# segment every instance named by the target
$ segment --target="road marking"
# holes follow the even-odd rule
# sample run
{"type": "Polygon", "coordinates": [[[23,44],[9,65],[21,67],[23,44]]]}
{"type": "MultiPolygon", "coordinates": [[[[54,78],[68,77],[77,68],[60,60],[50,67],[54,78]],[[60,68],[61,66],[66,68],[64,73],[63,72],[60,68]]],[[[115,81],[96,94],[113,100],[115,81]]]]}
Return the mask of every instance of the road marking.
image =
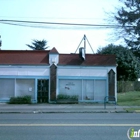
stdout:
{"type": "Polygon", "coordinates": [[[110,127],[108,126],[117,127],[121,127],[125,126],[128,127],[126,126],[131,127],[139,126],[140,128],[140,124],[0,124],[0,127],[11,127],[9,126],[14,127],[19,127],[17,126],[21,127],[25,127],[23,126],[27,127],[31,126],[36,127],[44,127],[42,126],[49,127],[54,127],[52,126],[57,127],[110,127]]]}

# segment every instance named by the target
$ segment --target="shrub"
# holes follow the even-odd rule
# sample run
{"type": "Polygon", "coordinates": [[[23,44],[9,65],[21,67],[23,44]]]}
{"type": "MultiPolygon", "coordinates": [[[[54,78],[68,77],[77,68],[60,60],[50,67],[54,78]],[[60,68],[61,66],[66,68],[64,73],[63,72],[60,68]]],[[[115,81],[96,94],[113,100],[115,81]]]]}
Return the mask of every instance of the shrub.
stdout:
{"type": "Polygon", "coordinates": [[[63,94],[59,94],[57,97],[57,99],[62,99],[60,100],[67,99],[74,100],[78,100],[78,95],[69,95],[63,94]]]}
{"type": "Polygon", "coordinates": [[[78,100],[78,95],[72,95],[70,98],[70,99],[77,100],[78,100]]]}
{"type": "Polygon", "coordinates": [[[9,103],[12,104],[31,104],[31,96],[27,95],[25,96],[11,97],[9,103]]]}

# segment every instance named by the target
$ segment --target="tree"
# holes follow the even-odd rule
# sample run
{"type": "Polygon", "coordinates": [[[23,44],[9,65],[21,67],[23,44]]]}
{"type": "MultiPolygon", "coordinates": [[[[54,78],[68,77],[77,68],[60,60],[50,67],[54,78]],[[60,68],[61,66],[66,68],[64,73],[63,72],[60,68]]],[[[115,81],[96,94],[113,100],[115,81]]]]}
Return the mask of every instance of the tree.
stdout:
{"type": "Polygon", "coordinates": [[[122,7],[118,9],[117,13],[114,13],[114,17],[117,22],[118,22],[120,26],[121,24],[121,29],[124,31],[122,32],[126,34],[125,35],[123,34],[125,41],[130,48],[131,46],[131,49],[134,53],[135,55],[140,57],[140,0],[118,0],[124,3],[124,7],[123,5],[122,7]]]}
{"type": "Polygon", "coordinates": [[[108,46],[101,48],[100,47],[97,51],[98,54],[115,54],[116,56],[116,60],[118,65],[117,68],[117,79],[118,81],[123,80],[130,80],[128,81],[136,80],[138,78],[139,70],[139,63],[137,59],[132,52],[132,51],[127,48],[120,45],[116,46],[112,44],[109,44],[108,46]]]}
{"type": "Polygon", "coordinates": [[[49,46],[45,47],[47,45],[47,41],[43,39],[44,40],[36,40],[34,39],[32,43],[33,45],[26,44],[28,47],[34,50],[44,50],[48,48],[48,47],[49,46]]]}

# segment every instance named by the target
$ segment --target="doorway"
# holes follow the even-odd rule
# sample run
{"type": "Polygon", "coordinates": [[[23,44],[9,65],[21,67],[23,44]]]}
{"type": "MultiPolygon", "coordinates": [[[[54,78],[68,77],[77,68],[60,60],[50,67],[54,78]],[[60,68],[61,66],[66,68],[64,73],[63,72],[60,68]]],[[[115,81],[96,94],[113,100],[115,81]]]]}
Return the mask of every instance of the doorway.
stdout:
{"type": "Polygon", "coordinates": [[[40,103],[48,103],[48,99],[49,87],[48,89],[49,85],[49,80],[43,79],[38,79],[37,86],[37,102],[40,103]]]}

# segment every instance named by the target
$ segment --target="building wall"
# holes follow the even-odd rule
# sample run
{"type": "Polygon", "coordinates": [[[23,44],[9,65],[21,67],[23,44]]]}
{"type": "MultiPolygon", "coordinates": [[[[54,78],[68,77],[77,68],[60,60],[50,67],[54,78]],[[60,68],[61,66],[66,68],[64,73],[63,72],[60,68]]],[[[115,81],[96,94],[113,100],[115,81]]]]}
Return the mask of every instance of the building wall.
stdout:
{"type": "Polygon", "coordinates": [[[22,96],[26,95],[30,95],[32,98],[32,102],[37,102],[37,83],[38,79],[49,79],[49,75],[50,69],[49,71],[49,66],[0,66],[0,102],[7,102],[10,98],[11,97],[22,96]]]}
{"type": "Polygon", "coordinates": [[[18,76],[16,75],[23,76],[48,76],[49,74],[49,66],[0,66],[0,75],[9,75],[18,76]]]}
{"type": "Polygon", "coordinates": [[[69,68],[71,67],[66,68],[68,67],[64,68],[64,67],[59,68],[58,66],[58,70],[57,74],[60,76],[94,76],[98,77],[99,76],[104,77],[102,76],[107,76],[107,69],[103,68],[105,69],[99,68],[97,68],[95,69],[96,68],[92,69],[94,68],[89,67],[85,67],[84,69],[84,67],[78,68],[74,67],[76,68],[73,67],[69,68]]]}
{"type": "MultiPolygon", "coordinates": [[[[95,67],[73,66],[57,66],[56,81],[57,81],[56,86],[56,95],[61,94],[59,93],[68,94],[75,94],[79,95],[79,101],[90,101],[94,102],[99,101],[103,101],[104,96],[108,96],[108,73],[112,68],[116,74],[116,67],[95,67]]],[[[26,95],[30,95],[32,96],[32,100],[33,102],[37,102],[37,83],[38,79],[46,79],[50,80],[50,67],[48,66],[0,66],[0,101],[7,101],[11,98],[10,97],[26,95]]],[[[116,94],[117,89],[115,87],[115,95],[117,98],[117,92],[116,94]]],[[[50,88],[49,86],[49,102],[50,100],[50,88]]],[[[115,81],[115,86],[116,84],[116,79],[115,81]]]]}
{"type": "Polygon", "coordinates": [[[10,97],[24,96],[27,95],[31,96],[32,102],[35,103],[37,102],[38,91],[37,86],[37,81],[41,79],[45,80],[43,79],[49,80],[49,77],[48,76],[42,77],[41,76],[35,77],[26,77],[22,76],[13,78],[13,76],[9,78],[5,77],[6,78],[0,78],[0,102],[5,102],[9,101],[10,97]]]}
{"type": "Polygon", "coordinates": [[[105,96],[108,96],[108,73],[112,68],[116,73],[116,68],[114,67],[78,67],[62,66],[58,66],[57,75],[58,79],[57,80],[57,95],[60,94],[65,94],[72,95],[74,94],[79,95],[79,101],[96,102],[103,102],[105,96]]]}

